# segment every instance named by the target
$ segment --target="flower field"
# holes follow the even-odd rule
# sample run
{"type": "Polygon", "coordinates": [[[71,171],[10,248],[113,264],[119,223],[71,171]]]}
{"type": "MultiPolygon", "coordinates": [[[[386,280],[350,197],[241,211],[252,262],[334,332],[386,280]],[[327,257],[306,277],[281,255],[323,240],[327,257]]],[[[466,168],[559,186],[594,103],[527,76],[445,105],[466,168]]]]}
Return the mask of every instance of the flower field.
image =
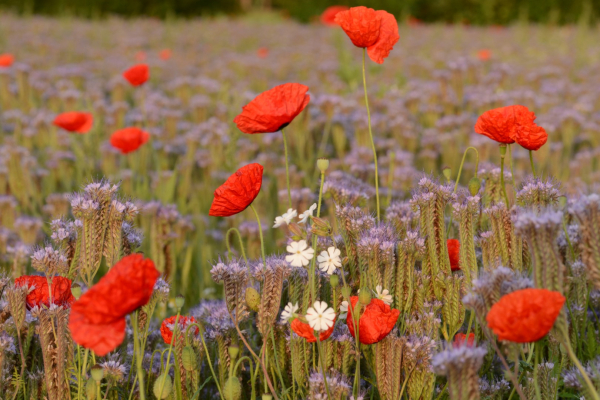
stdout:
{"type": "Polygon", "coordinates": [[[501,400],[600,399],[600,162],[600,49],[595,28],[518,25],[486,28],[457,25],[424,25],[413,19],[399,26],[394,16],[382,10],[329,8],[316,23],[302,25],[267,13],[235,18],[160,21],[151,19],[89,21],[0,15],[0,399],[178,399],[264,399],[501,400]]]}

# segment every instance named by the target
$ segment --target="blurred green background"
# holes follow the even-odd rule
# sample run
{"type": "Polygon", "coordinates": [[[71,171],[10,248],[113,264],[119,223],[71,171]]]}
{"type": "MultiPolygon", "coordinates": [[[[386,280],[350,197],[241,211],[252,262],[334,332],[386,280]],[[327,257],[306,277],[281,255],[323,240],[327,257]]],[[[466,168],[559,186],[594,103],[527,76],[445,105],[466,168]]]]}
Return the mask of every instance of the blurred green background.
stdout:
{"type": "Polygon", "coordinates": [[[69,15],[97,18],[115,14],[128,17],[145,16],[164,18],[175,17],[192,17],[202,15],[239,15],[251,10],[262,9],[270,9],[303,22],[314,20],[327,6],[341,4],[351,6],[363,5],[378,9],[384,9],[402,19],[413,17],[425,22],[469,23],[478,25],[495,24],[507,24],[517,21],[529,21],[538,23],[559,24],[581,23],[588,24],[596,23],[600,9],[600,0],[0,0],[0,9],[26,14],[69,15]]]}

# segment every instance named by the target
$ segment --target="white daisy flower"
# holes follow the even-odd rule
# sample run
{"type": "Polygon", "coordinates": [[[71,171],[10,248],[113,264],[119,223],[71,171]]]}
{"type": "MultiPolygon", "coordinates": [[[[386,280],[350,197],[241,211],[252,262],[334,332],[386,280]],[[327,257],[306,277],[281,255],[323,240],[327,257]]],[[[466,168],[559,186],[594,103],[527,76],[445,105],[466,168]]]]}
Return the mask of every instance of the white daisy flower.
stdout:
{"type": "Polygon", "coordinates": [[[340,250],[332,246],[333,247],[329,247],[327,251],[322,251],[318,257],[316,258],[319,263],[319,269],[326,272],[330,275],[337,269],[335,268],[341,267],[341,261],[340,254],[341,254],[340,250]]]}
{"type": "Polygon", "coordinates": [[[381,300],[386,304],[391,305],[393,301],[393,299],[392,295],[390,295],[388,290],[386,289],[385,288],[382,292],[382,287],[383,286],[380,285],[376,286],[376,290],[377,298],[381,300]]]}
{"type": "Polygon", "coordinates": [[[310,216],[311,218],[313,215],[314,210],[317,208],[317,204],[315,202],[310,208],[301,214],[300,213],[299,219],[299,223],[306,223],[310,216]]]}
{"type": "Polygon", "coordinates": [[[343,301],[340,305],[340,313],[339,318],[344,320],[347,318],[348,312],[348,301],[343,301]]]}
{"type": "Polygon", "coordinates": [[[290,302],[285,306],[285,307],[281,314],[281,320],[284,324],[288,322],[295,317],[295,313],[299,308],[298,303],[294,304],[290,302]]]}
{"type": "Polygon", "coordinates": [[[316,301],[313,306],[308,309],[306,315],[306,319],[309,323],[310,327],[316,331],[325,331],[334,325],[335,317],[335,312],[332,308],[328,306],[326,302],[316,301]]]}
{"type": "Polygon", "coordinates": [[[291,222],[293,218],[297,216],[297,211],[293,209],[289,208],[288,211],[281,216],[276,217],[275,222],[273,226],[273,228],[277,228],[281,226],[285,223],[286,225],[290,223],[291,222]]]}
{"type": "Polygon", "coordinates": [[[297,242],[294,241],[285,249],[291,254],[286,256],[286,261],[293,266],[298,267],[307,266],[309,262],[314,256],[314,248],[309,248],[305,240],[301,240],[297,242]]]}

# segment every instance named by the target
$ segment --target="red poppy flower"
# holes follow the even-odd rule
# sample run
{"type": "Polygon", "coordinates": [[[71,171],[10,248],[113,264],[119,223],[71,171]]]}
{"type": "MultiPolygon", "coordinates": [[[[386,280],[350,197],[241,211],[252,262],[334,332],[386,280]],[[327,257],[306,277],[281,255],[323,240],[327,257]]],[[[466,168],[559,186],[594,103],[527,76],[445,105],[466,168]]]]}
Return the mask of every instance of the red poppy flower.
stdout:
{"type": "Polygon", "coordinates": [[[491,54],[490,50],[486,49],[481,49],[483,50],[479,50],[477,54],[478,54],[478,58],[482,61],[487,61],[491,58],[491,54]]]}
{"type": "MultiPolygon", "coordinates": [[[[173,329],[177,316],[174,316],[164,319],[160,328],[161,335],[163,339],[166,344],[170,344],[172,340],[173,336],[173,329]]],[[[194,317],[179,316],[178,323],[178,334],[185,334],[186,327],[190,325],[197,322],[194,317]]],[[[199,329],[196,326],[195,331],[196,335],[199,333],[199,329]]]]}
{"type": "MultiPolygon", "coordinates": [[[[315,337],[313,328],[311,328],[309,324],[304,322],[297,318],[295,318],[291,324],[291,329],[299,336],[305,338],[308,343],[312,343],[317,341],[316,337],[315,337]]],[[[321,331],[319,335],[319,340],[323,341],[329,338],[334,331],[335,323],[330,328],[325,331],[321,331]]]]}
{"type": "Polygon", "coordinates": [[[254,200],[260,191],[262,184],[263,166],[257,163],[252,163],[239,169],[227,179],[225,183],[216,189],[214,193],[214,198],[209,213],[210,216],[230,216],[241,212],[247,208],[254,200]]]}
{"type": "Polygon", "coordinates": [[[287,83],[275,87],[262,93],[242,108],[243,112],[235,118],[234,122],[242,132],[249,134],[276,132],[284,128],[292,122],[296,116],[302,112],[309,102],[311,97],[306,92],[310,89],[306,86],[298,83],[287,83]]]}
{"type": "Polygon", "coordinates": [[[338,12],[335,18],[335,22],[339,24],[349,37],[355,46],[360,47],[367,48],[367,53],[372,60],[381,65],[399,39],[398,26],[396,19],[392,14],[382,10],[377,11],[363,6],[350,8],[346,11],[338,12]]]}
{"type": "Polygon", "coordinates": [[[165,60],[166,60],[170,59],[172,55],[172,51],[169,49],[164,49],[160,51],[159,55],[160,59],[165,60]]]}
{"type": "Polygon", "coordinates": [[[149,300],[159,273],[151,260],[143,258],[142,254],[135,254],[125,257],[115,264],[101,280],[73,303],[69,320],[69,328],[75,342],[94,351],[97,355],[102,356],[115,349],[124,339],[126,323],[125,316],[146,304],[149,300]]]}
{"type": "Polygon", "coordinates": [[[526,343],[538,341],[546,335],[553,326],[565,302],[565,298],[561,293],[544,289],[529,288],[513,292],[500,298],[498,302],[494,304],[488,313],[486,318],[488,325],[501,340],[519,343],[526,343]]]}
{"type": "MultiPolygon", "coordinates": [[[[378,342],[385,338],[391,331],[394,327],[400,313],[398,309],[392,309],[380,299],[372,299],[370,303],[362,311],[359,321],[359,339],[362,344],[373,344],[378,342]]],[[[354,338],[354,325],[351,313],[348,311],[347,320],[347,324],[351,334],[354,338]]],[[[353,310],[358,300],[358,296],[353,296],[351,299],[353,310]]]]}
{"type": "Polygon", "coordinates": [[[459,333],[455,335],[454,341],[452,346],[456,348],[460,347],[465,344],[465,340],[466,340],[466,344],[468,347],[473,347],[475,339],[475,335],[471,331],[467,340],[466,339],[466,334],[463,333],[459,333]]]}
{"type": "Polygon", "coordinates": [[[91,113],[79,112],[67,112],[59,114],[54,120],[52,124],[70,132],[82,133],[87,133],[91,128],[93,124],[93,117],[91,113]]]}
{"type": "Polygon", "coordinates": [[[257,54],[259,58],[265,58],[268,56],[269,52],[268,48],[264,47],[260,47],[257,51],[257,54]]]}
{"type": "Polygon", "coordinates": [[[329,7],[324,10],[320,17],[320,21],[324,24],[330,26],[335,26],[339,24],[335,21],[335,17],[339,12],[348,10],[349,8],[347,6],[339,5],[335,5],[329,7]]]}
{"type": "Polygon", "coordinates": [[[26,301],[28,309],[44,306],[50,307],[49,294],[51,287],[52,304],[69,307],[75,300],[71,292],[71,286],[72,282],[70,279],[58,276],[52,278],[50,288],[47,277],[41,276],[22,276],[15,279],[15,286],[26,286],[33,289],[27,296],[26,301]]]}
{"type": "Polygon", "coordinates": [[[485,135],[498,142],[508,144],[516,142],[522,146],[530,150],[537,150],[547,141],[547,134],[543,128],[536,125],[534,121],[537,116],[526,107],[521,105],[513,105],[494,109],[484,112],[478,119],[475,126],[475,132],[485,135]]]}
{"type": "Polygon", "coordinates": [[[145,83],[149,78],[149,69],[148,65],[144,64],[139,64],[130,68],[123,73],[123,77],[133,86],[139,86],[145,83]]]}
{"type": "Polygon", "coordinates": [[[459,258],[460,244],[459,240],[455,239],[447,239],[447,246],[450,262],[452,272],[453,271],[460,270],[459,263],[459,258]]]}
{"type": "Polygon", "coordinates": [[[116,130],[110,137],[110,142],[112,146],[120,150],[124,154],[132,152],[138,149],[142,145],[148,141],[150,136],[148,133],[138,128],[132,127],[116,130]]]}
{"type": "Polygon", "coordinates": [[[4,54],[0,54],[0,68],[6,68],[11,66],[14,62],[14,57],[12,54],[6,53],[4,54]]]}

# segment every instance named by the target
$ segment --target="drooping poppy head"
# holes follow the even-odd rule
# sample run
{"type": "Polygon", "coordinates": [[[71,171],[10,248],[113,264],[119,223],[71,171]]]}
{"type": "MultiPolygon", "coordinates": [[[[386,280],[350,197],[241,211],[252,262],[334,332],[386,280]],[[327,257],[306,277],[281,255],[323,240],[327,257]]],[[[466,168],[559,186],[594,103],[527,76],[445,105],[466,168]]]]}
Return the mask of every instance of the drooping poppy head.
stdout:
{"type": "Polygon", "coordinates": [[[149,140],[150,134],[138,128],[132,127],[116,130],[110,137],[110,142],[113,147],[119,149],[121,153],[126,154],[134,151],[144,144],[149,140]]]}
{"type": "Polygon", "coordinates": [[[373,9],[362,6],[357,7],[353,7],[345,11],[338,12],[333,20],[340,25],[355,46],[365,48],[375,44],[379,38],[381,25],[381,16],[373,9]]]}
{"type": "Polygon", "coordinates": [[[521,105],[512,105],[487,111],[478,118],[475,127],[475,131],[480,134],[487,136],[500,143],[510,144],[516,142],[522,146],[529,150],[538,150],[546,141],[548,136],[544,129],[535,124],[536,115],[526,107],[521,105]]]}
{"type": "Polygon", "coordinates": [[[262,93],[241,109],[242,113],[235,117],[234,122],[242,132],[249,134],[276,132],[284,128],[293,121],[295,117],[303,111],[310,101],[310,97],[307,93],[309,89],[307,86],[297,83],[286,83],[275,87],[262,93]]]}
{"type": "Polygon", "coordinates": [[[268,48],[264,47],[259,47],[257,51],[257,56],[260,58],[265,58],[268,56],[269,52],[268,48]]]}
{"type": "Polygon", "coordinates": [[[134,254],[125,257],[115,264],[99,282],[93,286],[72,305],[69,321],[69,327],[73,340],[77,343],[94,351],[97,355],[102,356],[115,349],[123,340],[125,336],[126,316],[148,302],[159,274],[151,260],[143,258],[142,254],[134,254]]]}
{"type": "Polygon", "coordinates": [[[379,10],[375,12],[381,16],[381,24],[379,37],[373,45],[367,47],[367,53],[370,59],[378,64],[382,64],[389,54],[399,39],[398,24],[394,16],[386,11],[379,10]]]}
{"type": "MultiPolygon", "coordinates": [[[[380,299],[374,298],[362,311],[359,321],[359,339],[362,344],[374,344],[384,339],[391,331],[394,327],[400,313],[398,309],[392,309],[380,299]]],[[[353,337],[355,336],[352,315],[349,309],[347,316],[347,325],[353,337]]],[[[353,296],[351,299],[353,310],[358,300],[358,296],[353,296]]]]}
{"type": "Polygon", "coordinates": [[[14,62],[14,57],[12,54],[6,53],[4,54],[0,54],[0,68],[7,68],[11,66],[14,62]]]}
{"type": "MultiPolygon", "coordinates": [[[[317,340],[314,334],[314,329],[307,323],[303,322],[299,319],[295,318],[290,325],[292,330],[299,336],[305,338],[308,343],[312,343],[317,341],[317,340]]],[[[330,328],[325,331],[321,331],[319,335],[319,340],[323,341],[329,338],[333,332],[335,327],[335,320],[334,323],[330,328]]]]}
{"type": "Polygon", "coordinates": [[[465,340],[466,342],[466,346],[470,347],[474,347],[475,336],[473,332],[471,332],[470,334],[469,332],[468,340],[466,334],[462,333],[457,333],[454,338],[453,347],[456,348],[465,345],[465,340]]]}
{"type": "Polygon", "coordinates": [[[160,59],[165,61],[171,58],[172,54],[172,51],[169,49],[164,49],[160,51],[159,56],[160,59]]]}
{"type": "MultiPolygon", "coordinates": [[[[177,316],[173,316],[163,320],[160,329],[161,335],[163,339],[166,344],[171,344],[172,339],[176,320],[177,316]]],[[[178,337],[180,337],[186,333],[187,328],[189,325],[197,322],[194,317],[180,316],[177,322],[178,328],[178,337]]],[[[195,335],[199,333],[198,326],[194,328],[190,328],[190,330],[195,332],[195,335]]],[[[177,338],[175,341],[177,342],[177,338]]]]}
{"type": "Polygon", "coordinates": [[[83,134],[88,132],[92,128],[93,124],[93,117],[91,113],[79,112],[65,112],[60,114],[54,119],[53,124],[67,131],[72,132],[83,134]]]}
{"type": "Polygon", "coordinates": [[[342,11],[346,11],[349,9],[347,6],[339,5],[335,5],[329,7],[324,10],[320,17],[320,21],[325,25],[330,26],[335,26],[339,24],[335,21],[335,17],[338,13],[342,11]]]}
{"type": "Polygon", "coordinates": [[[528,343],[537,341],[546,336],[554,324],[566,300],[561,293],[544,289],[529,288],[515,291],[504,296],[492,306],[486,317],[488,325],[501,340],[519,343],[528,343]]]}
{"type": "Polygon", "coordinates": [[[460,270],[459,263],[460,242],[456,239],[448,239],[447,242],[448,255],[450,260],[451,270],[454,271],[460,270]]]}
{"type": "Polygon", "coordinates": [[[130,68],[123,73],[123,77],[133,86],[139,86],[145,83],[149,78],[149,69],[148,65],[144,64],[139,64],[130,68]]]}
{"type": "Polygon", "coordinates": [[[241,212],[247,208],[254,200],[260,191],[262,184],[263,166],[257,163],[252,163],[239,169],[227,179],[225,183],[216,189],[214,193],[214,198],[209,213],[210,216],[230,216],[241,212]]]}
{"type": "Polygon", "coordinates": [[[477,54],[480,61],[488,61],[491,57],[491,51],[487,49],[480,49],[477,54]]]}
{"type": "Polygon", "coordinates": [[[43,276],[22,276],[15,279],[15,286],[26,286],[30,288],[30,291],[26,298],[27,308],[31,309],[35,307],[50,306],[50,288],[51,290],[52,303],[61,306],[68,307],[76,300],[72,294],[71,289],[72,280],[60,276],[52,277],[50,286],[48,279],[43,276]]]}

